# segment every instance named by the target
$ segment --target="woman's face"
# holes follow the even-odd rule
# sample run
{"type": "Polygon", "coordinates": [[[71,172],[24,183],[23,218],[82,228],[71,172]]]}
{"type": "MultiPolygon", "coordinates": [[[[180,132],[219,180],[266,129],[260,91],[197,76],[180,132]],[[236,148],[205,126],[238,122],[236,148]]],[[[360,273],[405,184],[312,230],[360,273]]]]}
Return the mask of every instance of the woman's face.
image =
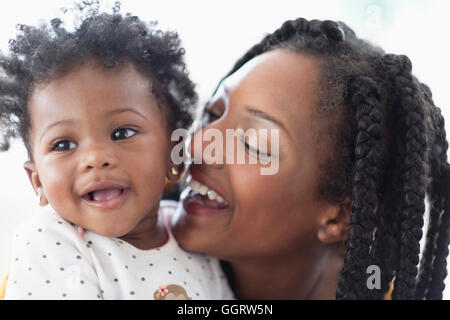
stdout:
{"type": "MultiPolygon", "coordinates": [[[[317,63],[313,58],[278,49],[255,57],[236,72],[224,80],[205,110],[205,116],[202,130],[196,133],[191,143],[191,153],[196,160],[203,160],[201,164],[192,164],[189,170],[195,185],[198,181],[222,197],[226,203],[207,200],[189,189],[182,194],[184,208],[175,222],[174,233],[181,246],[188,250],[202,252],[226,259],[286,254],[302,252],[307,256],[321,244],[318,235],[321,217],[332,205],[318,197],[319,165],[323,159],[317,140],[319,120],[314,116],[314,107],[318,102],[318,90],[319,72],[317,63]],[[227,129],[247,129],[276,129],[279,133],[279,141],[267,141],[270,147],[278,142],[279,149],[270,156],[278,159],[278,171],[273,175],[261,175],[261,168],[269,166],[260,163],[250,164],[249,158],[258,158],[258,152],[266,152],[271,150],[258,150],[258,145],[246,140],[246,164],[228,163],[224,160],[211,163],[212,159],[207,159],[210,152],[204,152],[210,143],[204,137],[208,130],[215,129],[222,133],[224,144],[227,129]],[[194,147],[204,139],[201,148],[194,147]]],[[[224,158],[230,149],[225,147],[224,158]]],[[[237,138],[237,145],[242,142],[237,138]]]]}

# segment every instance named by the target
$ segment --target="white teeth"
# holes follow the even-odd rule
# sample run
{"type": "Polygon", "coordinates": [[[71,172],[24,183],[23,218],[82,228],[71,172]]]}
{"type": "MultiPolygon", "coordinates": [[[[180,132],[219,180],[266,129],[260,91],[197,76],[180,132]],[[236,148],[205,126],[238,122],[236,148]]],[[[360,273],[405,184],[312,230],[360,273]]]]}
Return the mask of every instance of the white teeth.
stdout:
{"type": "Polygon", "coordinates": [[[208,187],[195,180],[190,176],[187,177],[186,181],[191,188],[195,191],[199,193],[204,196],[207,195],[208,199],[217,201],[220,203],[225,203],[225,200],[219,195],[214,191],[209,189],[208,187]]]}
{"type": "Polygon", "coordinates": [[[208,187],[207,187],[203,185],[201,185],[199,189],[199,193],[202,195],[206,195],[208,191],[208,187]]]}
{"type": "Polygon", "coordinates": [[[207,193],[208,198],[211,200],[215,200],[217,197],[218,196],[216,192],[211,190],[208,190],[207,193]]]}

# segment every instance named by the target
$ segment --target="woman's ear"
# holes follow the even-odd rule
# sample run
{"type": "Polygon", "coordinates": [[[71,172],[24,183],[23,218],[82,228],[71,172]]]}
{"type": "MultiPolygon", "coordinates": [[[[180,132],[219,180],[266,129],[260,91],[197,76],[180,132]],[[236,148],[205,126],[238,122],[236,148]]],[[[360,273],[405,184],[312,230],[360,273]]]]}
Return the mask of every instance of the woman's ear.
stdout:
{"type": "Polygon", "coordinates": [[[47,199],[37,171],[36,167],[34,163],[30,161],[28,161],[24,163],[24,168],[26,172],[34,190],[38,197],[38,201],[41,206],[46,206],[48,203],[48,199],[47,199]]]}
{"type": "Polygon", "coordinates": [[[330,205],[326,211],[319,217],[319,226],[317,235],[319,240],[324,243],[330,244],[334,243],[341,242],[347,239],[347,235],[352,211],[352,205],[348,200],[342,204],[338,205],[330,205]]]}

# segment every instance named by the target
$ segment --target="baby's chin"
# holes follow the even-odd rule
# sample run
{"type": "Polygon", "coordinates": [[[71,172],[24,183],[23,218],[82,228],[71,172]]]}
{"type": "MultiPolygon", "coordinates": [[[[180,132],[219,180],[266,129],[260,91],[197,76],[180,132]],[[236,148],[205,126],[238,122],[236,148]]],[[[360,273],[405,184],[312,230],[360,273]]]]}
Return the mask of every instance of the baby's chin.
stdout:
{"type": "Polygon", "coordinates": [[[114,238],[120,238],[125,236],[131,232],[133,228],[131,227],[127,228],[123,228],[111,227],[109,228],[105,226],[101,226],[103,227],[92,228],[88,227],[84,228],[83,227],[84,231],[89,231],[105,237],[114,238]]]}

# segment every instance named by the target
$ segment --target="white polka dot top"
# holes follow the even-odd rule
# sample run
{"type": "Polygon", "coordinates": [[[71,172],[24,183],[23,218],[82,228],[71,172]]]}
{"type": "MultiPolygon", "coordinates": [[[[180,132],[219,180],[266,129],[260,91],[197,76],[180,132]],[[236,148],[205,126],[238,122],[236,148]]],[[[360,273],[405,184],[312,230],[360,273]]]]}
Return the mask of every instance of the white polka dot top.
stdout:
{"type": "MultiPolygon", "coordinates": [[[[65,220],[53,211],[37,214],[18,228],[14,236],[9,278],[7,283],[5,299],[145,299],[150,300],[215,299],[234,299],[217,259],[200,254],[186,252],[181,249],[172,235],[167,223],[166,227],[169,237],[168,242],[159,248],[147,250],[141,250],[117,238],[108,238],[89,231],[80,234],[78,227],[65,220]]],[[[163,200],[161,204],[159,213],[165,215],[174,213],[177,202],[163,200]]]]}

